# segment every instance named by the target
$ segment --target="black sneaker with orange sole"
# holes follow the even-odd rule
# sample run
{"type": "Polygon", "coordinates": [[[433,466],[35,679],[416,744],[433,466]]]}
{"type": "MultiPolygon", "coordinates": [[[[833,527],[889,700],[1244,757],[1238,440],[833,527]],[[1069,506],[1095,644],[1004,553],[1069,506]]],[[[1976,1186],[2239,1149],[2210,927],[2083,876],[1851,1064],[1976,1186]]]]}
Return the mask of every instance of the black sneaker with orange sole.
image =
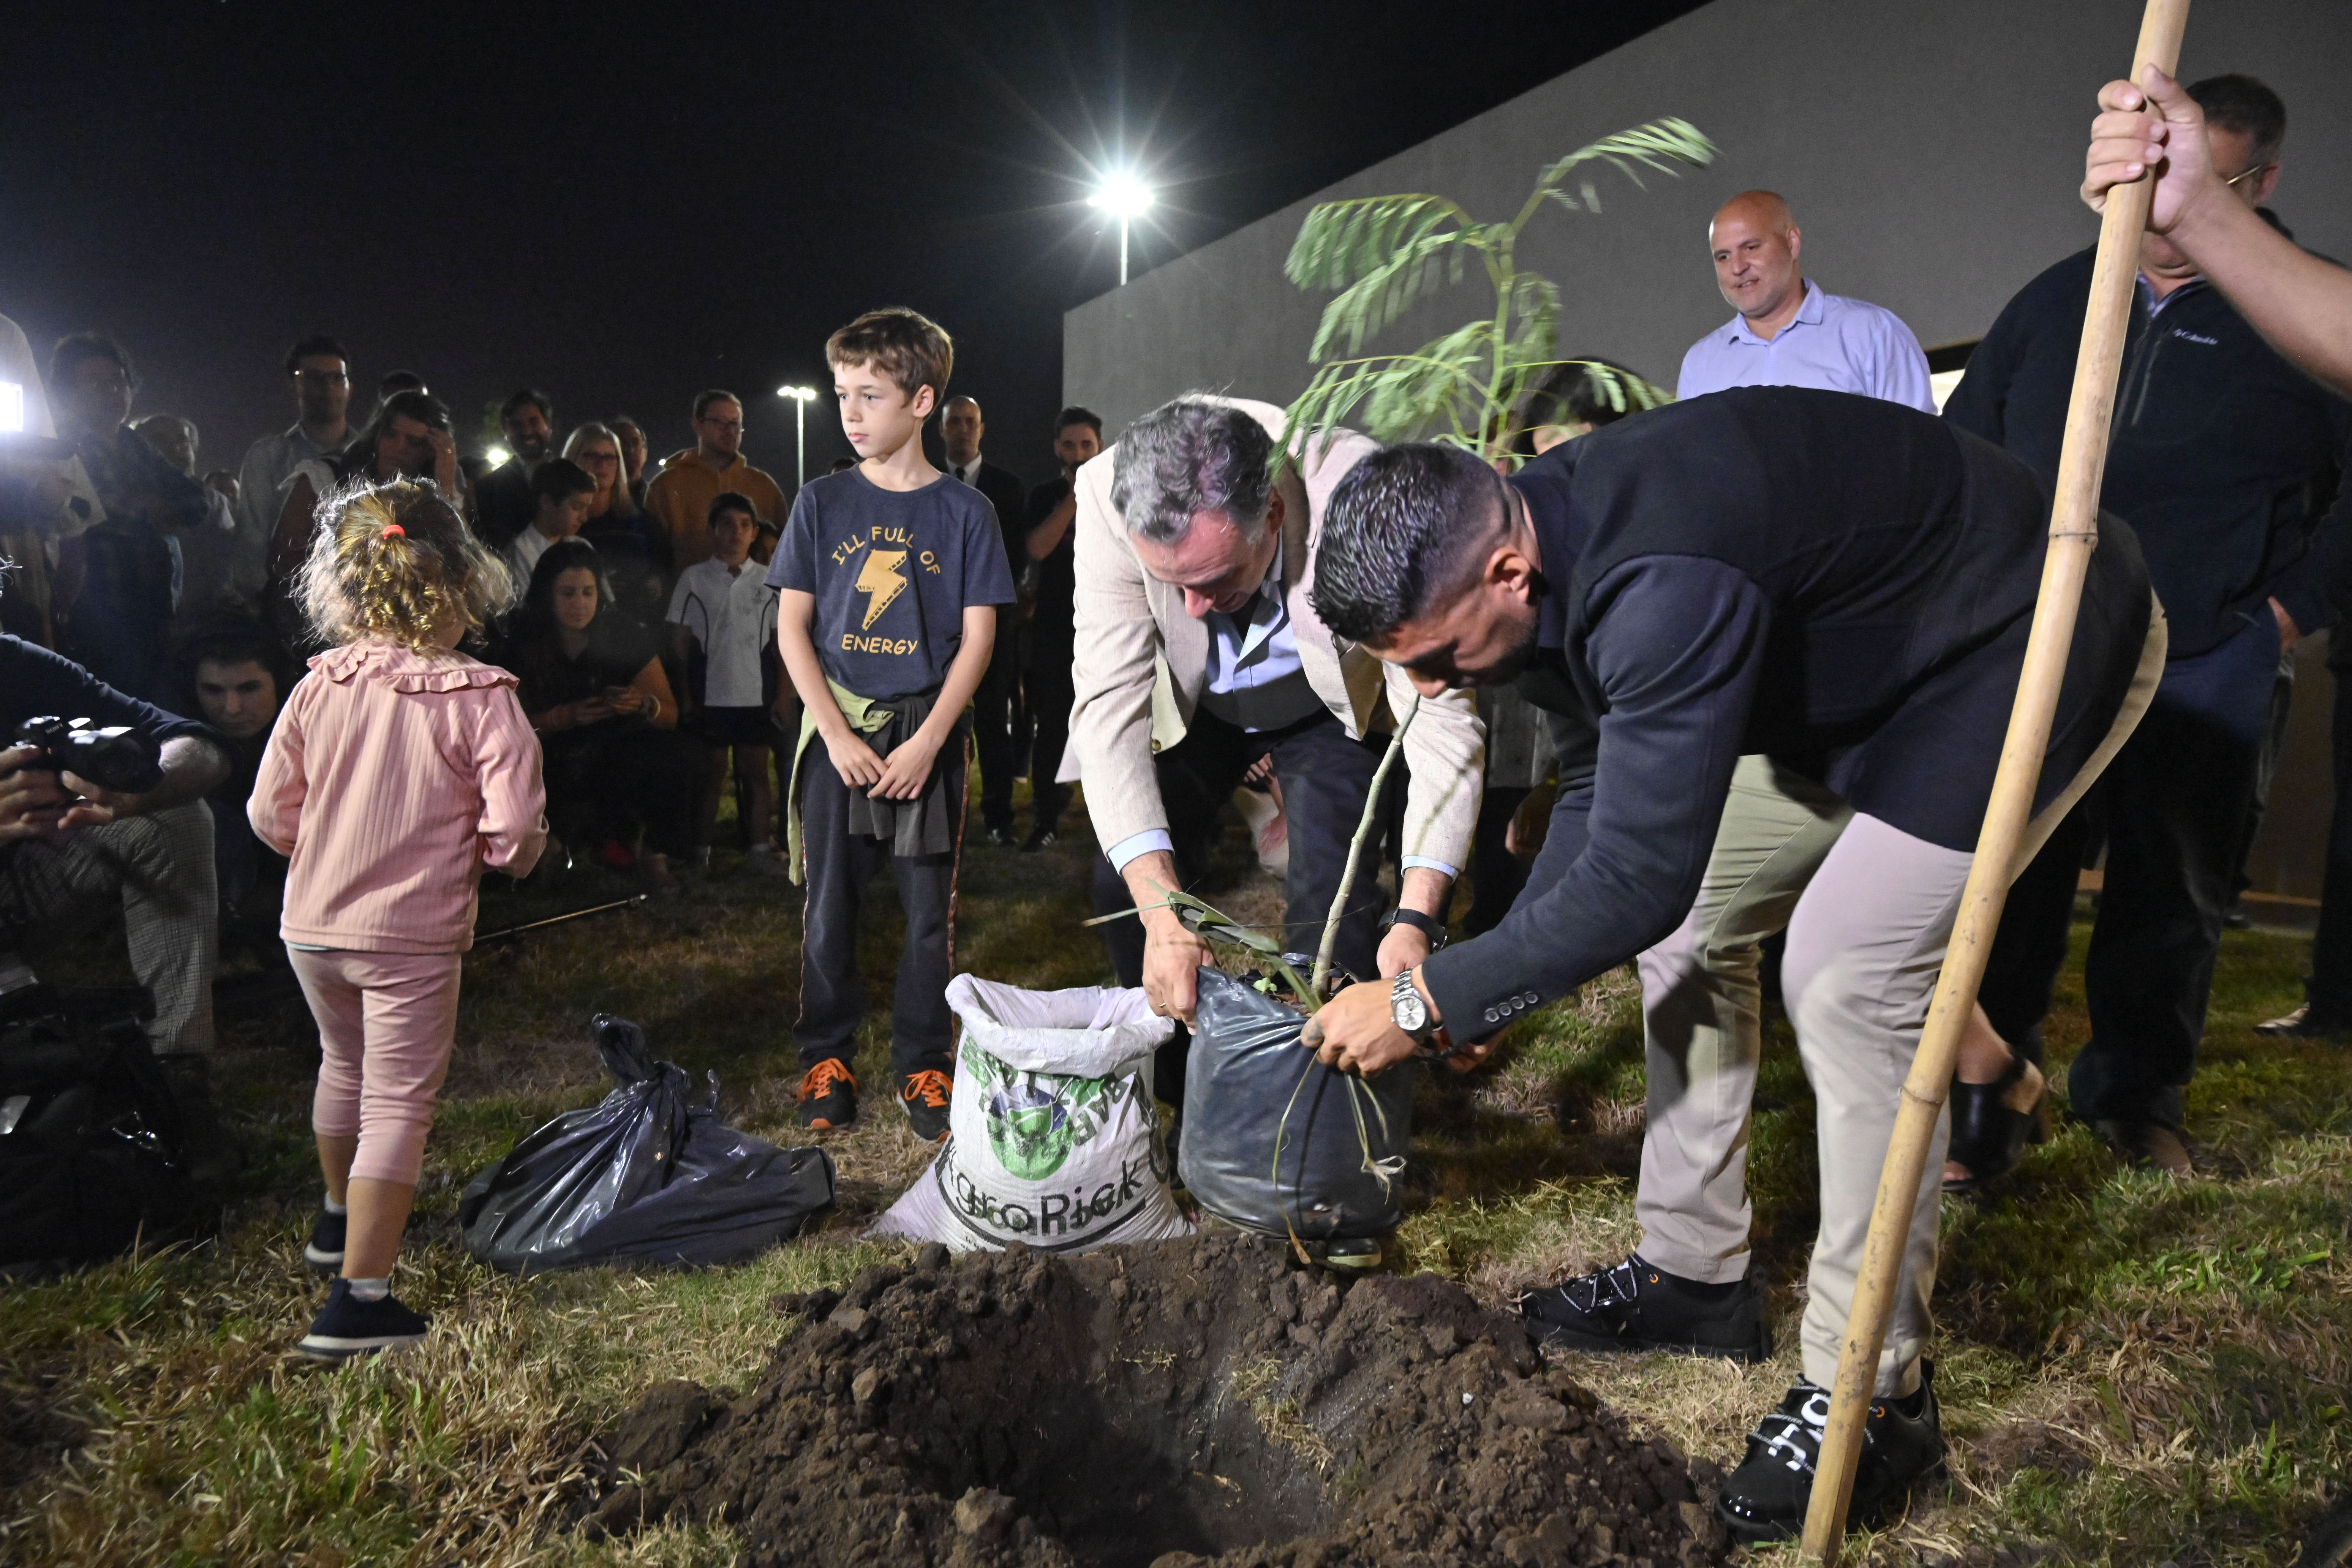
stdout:
{"type": "Polygon", "coordinates": [[[802,1126],[815,1131],[827,1131],[847,1126],[856,1115],[856,1083],[845,1062],[828,1057],[805,1072],[798,1092],[798,1114],[802,1126]]]}
{"type": "Polygon", "coordinates": [[[912,1130],[925,1142],[938,1142],[949,1134],[952,1079],[946,1073],[932,1068],[897,1076],[898,1094],[907,1111],[912,1130]]]}

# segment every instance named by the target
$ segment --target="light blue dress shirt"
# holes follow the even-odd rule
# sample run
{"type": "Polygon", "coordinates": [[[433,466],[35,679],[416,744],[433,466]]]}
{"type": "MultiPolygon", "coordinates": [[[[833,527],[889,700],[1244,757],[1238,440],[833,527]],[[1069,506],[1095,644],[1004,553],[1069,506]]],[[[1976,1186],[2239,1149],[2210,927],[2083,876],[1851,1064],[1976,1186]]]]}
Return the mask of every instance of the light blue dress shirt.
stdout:
{"type": "Polygon", "coordinates": [[[1827,294],[1810,279],[1797,317],[1769,342],[1757,335],[1745,318],[1738,316],[1693,344],[1682,363],[1676,396],[1688,398],[1738,386],[1796,386],[1853,393],[1902,404],[1931,415],[1937,413],[1925,354],[1911,330],[1895,313],[1866,301],[1827,294]]]}
{"type": "Polygon", "coordinates": [[[1202,618],[1210,635],[1202,705],[1217,717],[1250,733],[1279,729],[1308,716],[1324,704],[1306,679],[1282,587],[1285,546],[1279,542],[1264,581],[1251,599],[1235,612],[1211,611],[1202,618]]]}
{"type": "MultiPolygon", "coordinates": [[[[1202,708],[1250,733],[1278,729],[1305,718],[1325,704],[1307,681],[1282,588],[1285,546],[1279,542],[1264,581],[1248,604],[1233,614],[1213,611],[1202,618],[1211,637],[1202,708]]],[[[1106,857],[1117,870],[1137,857],[1154,850],[1172,852],[1172,838],[1165,829],[1150,829],[1129,837],[1107,849],[1106,857]]],[[[1435,868],[1452,879],[1457,868],[1425,857],[1405,856],[1402,866],[1435,868]]]]}

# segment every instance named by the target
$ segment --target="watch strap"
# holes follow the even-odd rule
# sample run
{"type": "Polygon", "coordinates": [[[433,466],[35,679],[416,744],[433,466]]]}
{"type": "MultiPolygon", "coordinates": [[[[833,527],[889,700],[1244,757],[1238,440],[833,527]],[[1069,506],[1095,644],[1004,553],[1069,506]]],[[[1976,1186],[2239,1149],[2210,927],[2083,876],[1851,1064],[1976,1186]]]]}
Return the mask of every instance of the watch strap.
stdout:
{"type": "Polygon", "coordinates": [[[1447,940],[1447,931],[1442,921],[1422,911],[1400,906],[1391,910],[1378,924],[1382,931],[1401,923],[1419,931],[1429,939],[1433,951],[1444,947],[1447,940]]]}

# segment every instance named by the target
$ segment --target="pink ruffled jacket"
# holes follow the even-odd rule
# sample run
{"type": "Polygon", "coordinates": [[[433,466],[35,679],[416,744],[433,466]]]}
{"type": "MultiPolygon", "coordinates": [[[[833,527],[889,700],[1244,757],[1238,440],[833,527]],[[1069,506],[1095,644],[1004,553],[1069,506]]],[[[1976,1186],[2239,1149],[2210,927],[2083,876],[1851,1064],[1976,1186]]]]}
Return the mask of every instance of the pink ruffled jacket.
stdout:
{"type": "Polygon", "coordinates": [[[247,809],[256,834],[291,860],[280,932],[291,943],[372,952],[442,954],[471,946],[479,877],[487,867],[521,877],[536,863],[547,838],[540,745],[514,695],[515,676],[454,652],[427,657],[383,641],[365,640],[311,658],[312,674],[295,686],[276,722],[247,809]]]}

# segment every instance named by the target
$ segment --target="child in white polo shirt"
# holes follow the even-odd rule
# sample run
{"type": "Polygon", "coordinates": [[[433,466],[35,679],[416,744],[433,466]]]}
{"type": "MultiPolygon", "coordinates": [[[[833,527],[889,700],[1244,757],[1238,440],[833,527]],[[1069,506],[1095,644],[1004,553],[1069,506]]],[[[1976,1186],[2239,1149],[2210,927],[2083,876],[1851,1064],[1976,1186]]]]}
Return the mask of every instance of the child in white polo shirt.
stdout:
{"type": "Polygon", "coordinates": [[[681,689],[689,695],[685,720],[709,748],[709,768],[697,825],[696,858],[706,863],[731,752],[739,815],[754,868],[775,875],[786,869],[774,838],[776,796],[768,770],[776,737],[795,704],[773,655],[777,595],[750,557],[760,526],[751,500],[738,492],[721,492],[711,502],[707,518],[715,554],[680,572],[667,614],[675,660],[688,674],[681,689]]]}

